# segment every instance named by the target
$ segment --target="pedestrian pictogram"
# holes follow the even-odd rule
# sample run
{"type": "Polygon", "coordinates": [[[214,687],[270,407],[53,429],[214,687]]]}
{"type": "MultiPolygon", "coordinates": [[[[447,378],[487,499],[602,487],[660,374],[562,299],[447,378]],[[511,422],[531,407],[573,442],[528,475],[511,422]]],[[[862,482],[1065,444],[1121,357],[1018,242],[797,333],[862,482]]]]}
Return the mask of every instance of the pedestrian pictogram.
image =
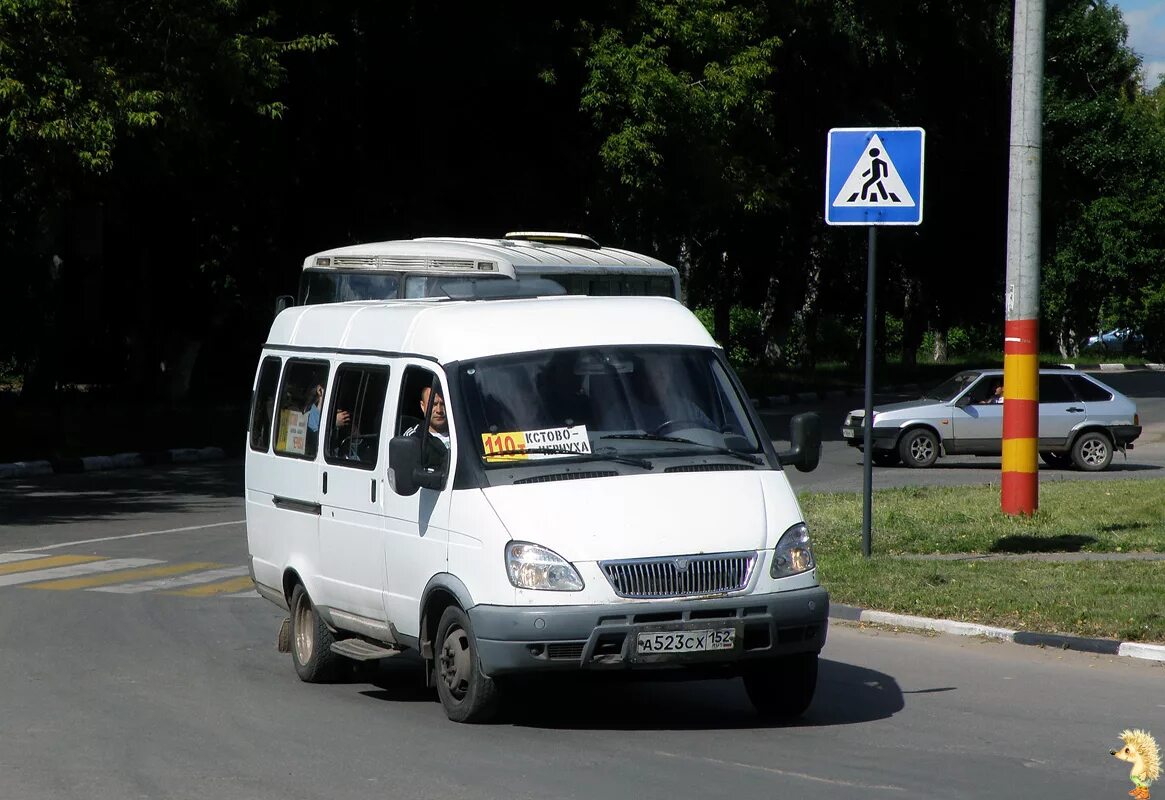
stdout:
{"type": "Polygon", "coordinates": [[[829,132],[827,160],[826,223],[834,225],[915,225],[921,222],[922,210],[923,144],[924,132],[918,128],[892,128],[888,129],[834,129],[829,132]]]}

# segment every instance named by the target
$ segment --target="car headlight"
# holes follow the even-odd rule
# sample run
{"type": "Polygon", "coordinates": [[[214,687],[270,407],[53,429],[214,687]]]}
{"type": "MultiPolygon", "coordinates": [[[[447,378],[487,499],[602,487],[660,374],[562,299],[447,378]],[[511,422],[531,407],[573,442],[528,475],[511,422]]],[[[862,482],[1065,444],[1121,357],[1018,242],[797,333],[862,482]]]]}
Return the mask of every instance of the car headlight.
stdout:
{"type": "Polygon", "coordinates": [[[780,539],[775,549],[770,571],[771,578],[781,578],[805,572],[814,568],[815,562],[808,530],[804,523],[798,523],[787,530],[780,539]]]}
{"type": "Polygon", "coordinates": [[[580,591],[585,587],[579,574],[572,565],[556,553],[544,547],[530,543],[513,541],[506,545],[506,564],[510,582],[517,588],[559,591],[580,591]]]}

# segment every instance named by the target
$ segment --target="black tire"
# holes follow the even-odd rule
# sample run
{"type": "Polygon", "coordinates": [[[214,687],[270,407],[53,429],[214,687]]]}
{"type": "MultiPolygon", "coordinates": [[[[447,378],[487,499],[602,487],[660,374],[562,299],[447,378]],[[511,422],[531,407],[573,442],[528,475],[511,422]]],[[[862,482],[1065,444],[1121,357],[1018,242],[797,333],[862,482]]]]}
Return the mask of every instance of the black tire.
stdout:
{"type": "Polygon", "coordinates": [[[496,714],[500,705],[500,696],[496,683],[481,672],[475,637],[467,614],[457,606],[449,606],[443,613],[438,624],[435,640],[434,666],[438,695],[449,719],[456,722],[481,723],[490,721],[496,714]]]}
{"type": "Polygon", "coordinates": [[[939,454],[939,440],[934,432],[926,428],[914,428],[903,434],[898,443],[898,453],[905,465],[911,468],[926,468],[934,464],[939,454]]]}
{"type": "Polygon", "coordinates": [[[895,450],[874,450],[872,454],[872,460],[875,465],[883,467],[892,467],[897,465],[900,461],[899,453],[895,450]]]}
{"type": "Polygon", "coordinates": [[[313,683],[325,683],[335,679],[340,658],[330,650],[334,637],[316,611],[308,594],[302,584],[296,584],[291,599],[291,653],[296,672],[302,681],[313,683]]]}
{"type": "Polygon", "coordinates": [[[812,702],[816,688],[818,668],[818,655],[814,653],[803,653],[750,665],[743,675],[745,689],[758,714],[765,719],[789,719],[798,717],[803,714],[812,702]]]}
{"type": "Polygon", "coordinates": [[[1087,431],[1079,436],[1072,445],[1071,454],[1071,459],[1078,469],[1083,471],[1094,472],[1105,470],[1111,462],[1113,454],[1113,443],[1106,433],[1098,431],[1087,431]]]}
{"type": "Polygon", "coordinates": [[[1040,451],[1039,455],[1047,466],[1058,469],[1066,468],[1072,466],[1072,458],[1070,454],[1056,451],[1040,451]]]}

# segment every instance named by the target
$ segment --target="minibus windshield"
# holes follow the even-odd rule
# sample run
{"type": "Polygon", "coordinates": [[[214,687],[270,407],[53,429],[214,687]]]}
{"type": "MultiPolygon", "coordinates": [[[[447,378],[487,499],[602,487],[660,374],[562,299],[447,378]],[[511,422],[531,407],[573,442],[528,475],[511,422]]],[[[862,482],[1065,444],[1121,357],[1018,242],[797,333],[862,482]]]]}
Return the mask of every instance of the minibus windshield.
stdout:
{"type": "Polygon", "coordinates": [[[545,466],[551,460],[637,459],[651,469],[650,459],[677,456],[725,455],[760,466],[760,442],[725,366],[713,350],[700,348],[624,346],[550,350],[486,358],[459,364],[457,375],[466,403],[466,418],[480,458],[488,466],[533,462],[545,466]]]}

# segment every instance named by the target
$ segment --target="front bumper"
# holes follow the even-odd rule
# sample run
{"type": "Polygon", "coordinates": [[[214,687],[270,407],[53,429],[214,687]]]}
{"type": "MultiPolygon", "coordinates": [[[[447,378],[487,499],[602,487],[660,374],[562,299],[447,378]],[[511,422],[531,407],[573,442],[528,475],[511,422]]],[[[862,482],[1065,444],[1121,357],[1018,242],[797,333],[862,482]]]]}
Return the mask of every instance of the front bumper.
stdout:
{"type": "Polygon", "coordinates": [[[729,668],[742,662],[805,652],[819,652],[825,644],[829,603],[827,591],[820,586],[777,593],[710,599],[575,606],[518,607],[478,605],[467,611],[474,629],[482,671],[491,676],[517,672],[680,668],[729,668]],[[636,633],[653,631],[715,629],[731,627],[736,630],[736,646],[728,650],[657,656],[635,652],[636,633]]]}
{"type": "MultiPolygon", "coordinates": [[[[871,434],[874,450],[889,450],[895,448],[900,430],[896,428],[882,428],[874,427],[871,434]]],[[[864,430],[861,423],[842,425],[842,435],[847,444],[852,447],[862,447],[864,443],[864,430]]]]}

